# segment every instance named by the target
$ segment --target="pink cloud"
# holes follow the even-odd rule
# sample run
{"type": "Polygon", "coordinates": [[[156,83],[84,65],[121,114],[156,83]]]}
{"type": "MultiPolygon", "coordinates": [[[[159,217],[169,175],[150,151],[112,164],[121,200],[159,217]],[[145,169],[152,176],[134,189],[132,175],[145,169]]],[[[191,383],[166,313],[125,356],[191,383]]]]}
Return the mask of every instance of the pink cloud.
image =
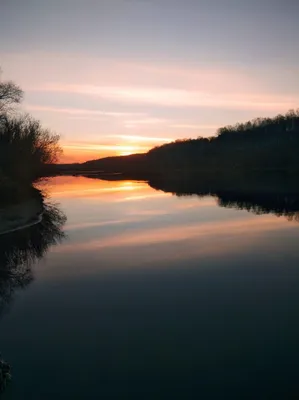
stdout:
{"type": "Polygon", "coordinates": [[[1,63],[6,74],[10,74],[10,78],[18,80],[20,84],[25,85],[27,90],[31,90],[43,82],[56,82],[69,84],[76,83],[89,85],[128,86],[137,86],[171,88],[194,90],[206,90],[214,92],[227,92],[232,89],[238,92],[246,91],[251,92],[259,90],[260,85],[250,75],[247,71],[239,67],[215,67],[182,63],[176,65],[169,63],[155,62],[147,63],[140,61],[117,59],[109,59],[93,57],[87,57],[80,54],[63,54],[32,52],[24,54],[1,54],[1,63]]]}
{"type": "Polygon", "coordinates": [[[145,116],[145,113],[127,112],[123,112],[96,110],[84,109],[70,108],[66,108],[52,107],[35,105],[27,104],[25,109],[32,111],[42,111],[49,112],[66,114],[78,116],[88,116],[111,117],[128,117],[145,116]]]}
{"type": "Polygon", "coordinates": [[[137,141],[138,143],[143,142],[153,142],[151,143],[164,142],[173,141],[174,139],[175,138],[155,137],[148,137],[136,135],[110,135],[110,137],[113,137],[122,139],[128,141],[133,141],[133,142],[137,141]]]}
{"type": "Polygon", "coordinates": [[[185,124],[177,123],[179,124],[175,124],[171,125],[171,128],[186,129],[203,130],[214,130],[216,131],[219,127],[220,126],[214,125],[209,125],[191,124],[185,124]]]}
{"type": "MultiPolygon", "coordinates": [[[[244,110],[256,110],[282,112],[298,105],[299,97],[282,94],[272,94],[274,86],[266,88],[262,74],[267,74],[262,70],[260,75],[244,67],[236,66],[214,68],[198,64],[194,65],[183,63],[177,65],[158,62],[147,63],[131,60],[104,59],[95,57],[84,57],[79,54],[32,53],[25,54],[1,54],[1,63],[7,77],[16,80],[25,90],[32,91],[59,92],[73,93],[98,97],[106,100],[134,104],[154,105],[168,107],[202,107],[244,110]]],[[[289,72],[285,71],[287,77],[289,72]]]]}
{"type": "Polygon", "coordinates": [[[92,96],[114,101],[135,104],[145,104],[169,107],[203,107],[220,108],[244,110],[258,110],[281,111],[296,107],[299,101],[299,97],[291,97],[273,96],[260,94],[250,95],[233,93],[220,94],[201,91],[154,87],[150,88],[144,87],[124,87],[71,84],[47,83],[35,89],[40,91],[73,93],[92,96]]]}

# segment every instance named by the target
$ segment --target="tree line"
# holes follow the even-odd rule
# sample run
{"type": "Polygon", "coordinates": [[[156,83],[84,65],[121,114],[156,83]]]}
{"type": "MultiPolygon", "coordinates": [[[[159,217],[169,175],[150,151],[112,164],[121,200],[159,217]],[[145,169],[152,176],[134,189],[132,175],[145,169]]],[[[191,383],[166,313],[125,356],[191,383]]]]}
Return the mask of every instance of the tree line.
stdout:
{"type": "Polygon", "coordinates": [[[292,110],[284,115],[279,115],[273,118],[260,118],[241,124],[220,128],[215,137],[180,140],[154,148],[148,152],[148,161],[162,170],[179,169],[196,169],[202,171],[227,170],[278,170],[299,171],[299,110],[292,110]]]}
{"type": "Polygon", "coordinates": [[[242,172],[277,172],[282,171],[294,173],[299,173],[299,110],[292,110],[283,115],[279,115],[273,118],[258,118],[248,122],[220,128],[214,136],[207,138],[199,137],[195,139],[189,139],[179,140],[156,147],[144,154],[136,154],[127,156],[109,157],[90,161],[80,164],[62,165],[52,169],[49,173],[53,173],[69,171],[101,171],[105,173],[121,173],[124,177],[132,179],[148,179],[154,175],[160,175],[171,176],[195,173],[211,177],[216,174],[220,176],[229,175],[242,172]]]}
{"type": "Polygon", "coordinates": [[[23,100],[23,92],[21,88],[12,81],[4,81],[0,80],[0,186],[3,198],[5,194],[13,200],[14,196],[18,197],[23,188],[28,186],[37,178],[42,175],[43,167],[47,164],[56,162],[61,152],[61,148],[59,145],[59,136],[42,127],[39,121],[36,120],[27,114],[22,114],[18,111],[17,106],[23,100]]]}

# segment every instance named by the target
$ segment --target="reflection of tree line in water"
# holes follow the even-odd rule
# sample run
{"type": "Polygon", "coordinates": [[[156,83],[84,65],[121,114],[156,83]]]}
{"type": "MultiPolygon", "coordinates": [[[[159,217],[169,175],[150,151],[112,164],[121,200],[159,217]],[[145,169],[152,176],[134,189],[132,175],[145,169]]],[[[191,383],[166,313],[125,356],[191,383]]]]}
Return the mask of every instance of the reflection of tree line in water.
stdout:
{"type": "Polygon", "coordinates": [[[215,173],[193,174],[186,174],[168,175],[164,177],[158,175],[144,176],[137,171],[136,175],[132,174],[126,176],[119,174],[104,175],[88,174],[81,174],[89,178],[107,180],[111,181],[129,179],[145,180],[154,190],[159,190],[179,196],[189,196],[196,195],[200,197],[209,196],[216,196],[219,206],[249,211],[258,214],[267,214],[271,213],[280,216],[285,216],[289,220],[299,221],[299,187],[297,174],[277,173],[273,174],[269,173],[257,174],[258,173],[240,174],[215,173]]]}
{"type": "Polygon", "coordinates": [[[259,176],[260,177],[249,175],[245,176],[215,177],[209,178],[201,176],[190,179],[191,178],[180,179],[176,178],[164,180],[158,179],[150,179],[148,183],[152,187],[157,190],[161,190],[165,192],[170,192],[178,196],[198,195],[199,197],[204,196],[213,196],[217,198],[218,205],[222,207],[235,208],[241,210],[246,210],[258,214],[267,214],[271,213],[280,216],[285,216],[289,220],[299,221],[299,191],[298,176],[270,174],[271,175],[259,176]]]}
{"type": "Polygon", "coordinates": [[[15,290],[25,288],[33,279],[32,266],[35,262],[43,257],[49,248],[49,247],[58,243],[64,238],[64,234],[62,228],[66,220],[66,216],[61,212],[57,206],[49,203],[43,203],[43,214],[41,222],[24,229],[0,236],[0,315],[13,298],[15,290]]]}
{"type": "Polygon", "coordinates": [[[223,207],[234,208],[245,210],[258,214],[267,214],[272,213],[278,216],[285,216],[290,221],[294,221],[299,222],[299,194],[282,194],[278,195],[252,194],[228,193],[217,193],[218,201],[219,206],[223,207]]]}

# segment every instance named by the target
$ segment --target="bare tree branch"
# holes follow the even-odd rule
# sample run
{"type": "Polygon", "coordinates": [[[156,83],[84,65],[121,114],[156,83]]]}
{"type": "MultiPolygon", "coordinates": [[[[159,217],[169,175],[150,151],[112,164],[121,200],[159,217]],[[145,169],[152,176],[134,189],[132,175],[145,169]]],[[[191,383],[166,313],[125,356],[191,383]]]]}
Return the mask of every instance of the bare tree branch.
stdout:
{"type": "Polygon", "coordinates": [[[0,112],[1,114],[6,113],[13,110],[14,105],[18,104],[22,101],[23,97],[23,90],[17,85],[12,81],[0,81],[0,112]]]}

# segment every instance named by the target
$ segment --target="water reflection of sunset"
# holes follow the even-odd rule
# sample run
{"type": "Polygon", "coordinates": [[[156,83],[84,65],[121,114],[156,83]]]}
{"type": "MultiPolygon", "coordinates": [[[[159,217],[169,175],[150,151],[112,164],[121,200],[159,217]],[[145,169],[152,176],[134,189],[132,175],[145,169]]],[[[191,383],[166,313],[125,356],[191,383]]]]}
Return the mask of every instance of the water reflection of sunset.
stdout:
{"type": "Polygon", "coordinates": [[[173,261],[193,257],[201,258],[206,257],[218,258],[226,254],[235,255],[260,245],[262,239],[279,231],[289,232],[297,226],[273,215],[257,215],[244,211],[218,207],[216,198],[209,196],[198,198],[197,196],[177,197],[169,193],[152,189],[145,181],[108,181],[83,177],[68,177],[62,176],[49,179],[48,185],[52,196],[61,203],[68,213],[67,231],[72,240],[53,250],[53,255],[57,253],[67,258],[70,253],[79,251],[81,255],[86,254],[100,260],[106,260],[113,265],[132,265],[133,259],[139,260],[135,267],[163,260],[173,261]]]}
{"type": "Polygon", "coordinates": [[[144,182],[133,182],[128,180],[124,181],[111,181],[81,177],[62,176],[58,177],[52,178],[47,182],[47,189],[51,195],[60,199],[65,198],[84,198],[88,199],[100,197],[104,201],[111,200],[115,201],[126,198],[128,192],[138,192],[138,195],[145,197],[148,195],[152,196],[153,192],[151,188],[144,182]]]}

